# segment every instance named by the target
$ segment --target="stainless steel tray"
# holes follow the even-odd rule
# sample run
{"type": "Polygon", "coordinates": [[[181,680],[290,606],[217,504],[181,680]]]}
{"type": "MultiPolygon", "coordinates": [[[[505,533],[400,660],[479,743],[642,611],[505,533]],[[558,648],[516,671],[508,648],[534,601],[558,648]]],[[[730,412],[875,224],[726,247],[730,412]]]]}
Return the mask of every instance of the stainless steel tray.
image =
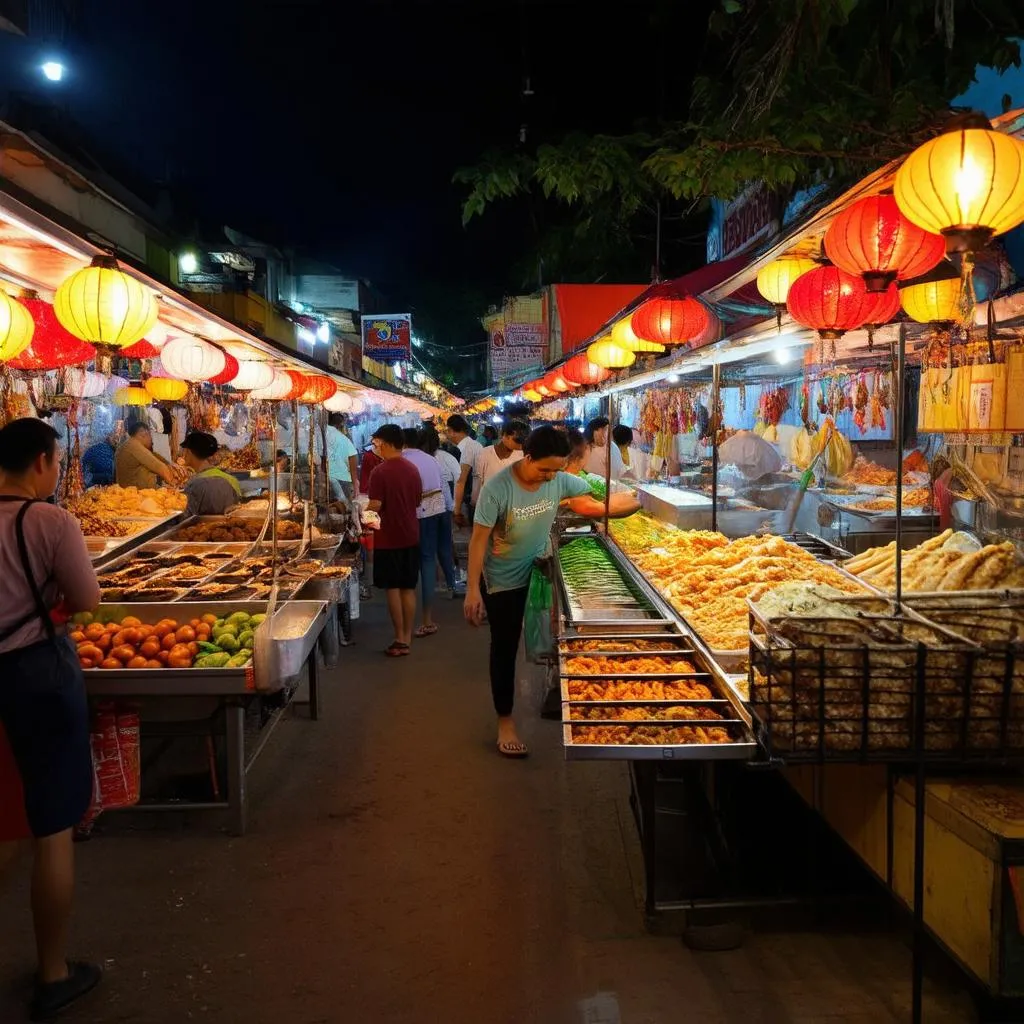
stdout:
{"type": "Polygon", "coordinates": [[[121,538],[92,538],[105,540],[104,550],[93,556],[93,562],[96,567],[101,567],[136,548],[163,535],[171,528],[177,528],[183,519],[184,513],[174,513],[176,514],[144,521],[150,525],[130,536],[121,538]]]}
{"type": "Polygon", "coordinates": [[[274,661],[273,678],[287,679],[299,674],[307,658],[313,649],[327,621],[328,605],[320,601],[290,600],[278,606],[270,623],[270,635],[273,642],[274,661]],[[295,636],[280,637],[280,633],[297,631],[300,627],[304,628],[295,636]]]}
{"type": "Polygon", "coordinates": [[[594,706],[628,704],[644,704],[673,705],[702,704],[718,700],[728,700],[726,696],[716,695],[716,686],[709,673],[699,675],[667,677],[618,675],[612,676],[584,676],[576,675],[560,678],[560,694],[562,702],[570,704],[576,703],[594,706]],[[618,680],[633,681],[656,680],[672,681],[677,680],[706,684],[712,695],[707,698],[639,698],[631,700],[617,698],[606,700],[583,700],[571,697],[568,684],[572,680],[580,680],[588,682],[614,681],[618,680]]]}
{"type": "MultiPolygon", "coordinates": [[[[619,744],[613,745],[583,744],[574,742],[572,734],[573,725],[563,724],[563,741],[567,760],[724,760],[747,760],[756,756],[758,748],[752,737],[737,742],[719,744],[641,745],[619,744]]],[[[680,723],[655,723],[659,726],[674,727],[680,723]]],[[[745,737],[750,735],[744,726],[745,737]]]]}

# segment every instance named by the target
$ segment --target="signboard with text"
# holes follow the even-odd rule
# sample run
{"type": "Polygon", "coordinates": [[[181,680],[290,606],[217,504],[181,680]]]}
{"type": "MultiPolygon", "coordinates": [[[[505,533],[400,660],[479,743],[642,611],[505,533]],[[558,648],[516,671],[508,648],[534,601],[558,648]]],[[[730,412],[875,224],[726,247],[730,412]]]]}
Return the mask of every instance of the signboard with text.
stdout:
{"type": "Polygon", "coordinates": [[[542,323],[505,323],[499,320],[489,331],[491,376],[493,381],[498,381],[507,376],[544,364],[547,351],[547,325],[542,323]]]}
{"type": "Polygon", "coordinates": [[[712,201],[712,220],[707,239],[707,257],[709,262],[727,259],[750,249],[766,241],[779,231],[780,224],[778,196],[766,188],[763,183],[758,182],[749,186],[733,199],[726,202],[716,199],[712,201]]]}
{"type": "Polygon", "coordinates": [[[361,317],[362,351],[364,356],[382,363],[391,363],[411,360],[411,316],[407,314],[382,314],[361,317]]]}

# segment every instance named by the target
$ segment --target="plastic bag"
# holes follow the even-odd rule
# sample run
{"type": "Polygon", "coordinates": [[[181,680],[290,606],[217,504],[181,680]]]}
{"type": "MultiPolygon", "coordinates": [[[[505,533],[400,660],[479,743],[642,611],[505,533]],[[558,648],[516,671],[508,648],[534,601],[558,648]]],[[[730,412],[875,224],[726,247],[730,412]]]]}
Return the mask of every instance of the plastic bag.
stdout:
{"type": "Polygon", "coordinates": [[[527,659],[534,662],[541,662],[552,656],[555,648],[552,625],[553,593],[552,583],[543,572],[535,566],[531,576],[524,619],[524,640],[527,659]]]}

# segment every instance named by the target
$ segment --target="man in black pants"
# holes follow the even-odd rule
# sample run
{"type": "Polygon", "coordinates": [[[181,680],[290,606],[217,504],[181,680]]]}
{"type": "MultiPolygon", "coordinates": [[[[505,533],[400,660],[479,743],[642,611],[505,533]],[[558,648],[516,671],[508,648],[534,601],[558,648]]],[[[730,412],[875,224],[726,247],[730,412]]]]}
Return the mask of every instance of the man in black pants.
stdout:
{"type": "MultiPolygon", "coordinates": [[[[564,499],[578,515],[596,518],[604,515],[605,505],[591,497],[588,483],[564,472],[570,448],[568,436],[547,425],[531,432],[523,448],[524,458],[490,477],[479,494],[470,546],[465,616],[472,625],[480,625],[486,612],[491,631],[490,676],[493,701],[498,718],[497,751],[507,757],[525,757],[529,750],[520,740],[513,719],[515,668],[533,562],[545,551],[558,508],[564,499]]],[[[640,508],[632,494],[611,494],[609,506],[611,516],[621,517],[633,514],[640,508]]]]}

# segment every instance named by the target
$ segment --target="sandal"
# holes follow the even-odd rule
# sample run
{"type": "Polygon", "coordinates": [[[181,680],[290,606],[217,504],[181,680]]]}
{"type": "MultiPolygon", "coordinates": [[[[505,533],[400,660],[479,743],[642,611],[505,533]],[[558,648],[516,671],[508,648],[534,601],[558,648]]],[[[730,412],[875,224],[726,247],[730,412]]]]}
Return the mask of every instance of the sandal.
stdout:
{"type": "Polygon", "coordinates": [[[528,746],[520,741],[498,741],[497,746],[498,752],[503,756],[511,758],[519,759],[527,757],[529,754],[528,746]]]}
{"type": "Polygon", "coordinates": [[[394,641],[384,650],[384,654],[389,657],[395,657],[408,656],[410,653],[409,645],[398,641],[394,641]]]}
{"type": "Polygon", "coordinates": [[[415,631],[414,636],[418,638],[423,638],[431,636],[437,633],[439,628],[437,624],[422,625],[415,631]]]}

